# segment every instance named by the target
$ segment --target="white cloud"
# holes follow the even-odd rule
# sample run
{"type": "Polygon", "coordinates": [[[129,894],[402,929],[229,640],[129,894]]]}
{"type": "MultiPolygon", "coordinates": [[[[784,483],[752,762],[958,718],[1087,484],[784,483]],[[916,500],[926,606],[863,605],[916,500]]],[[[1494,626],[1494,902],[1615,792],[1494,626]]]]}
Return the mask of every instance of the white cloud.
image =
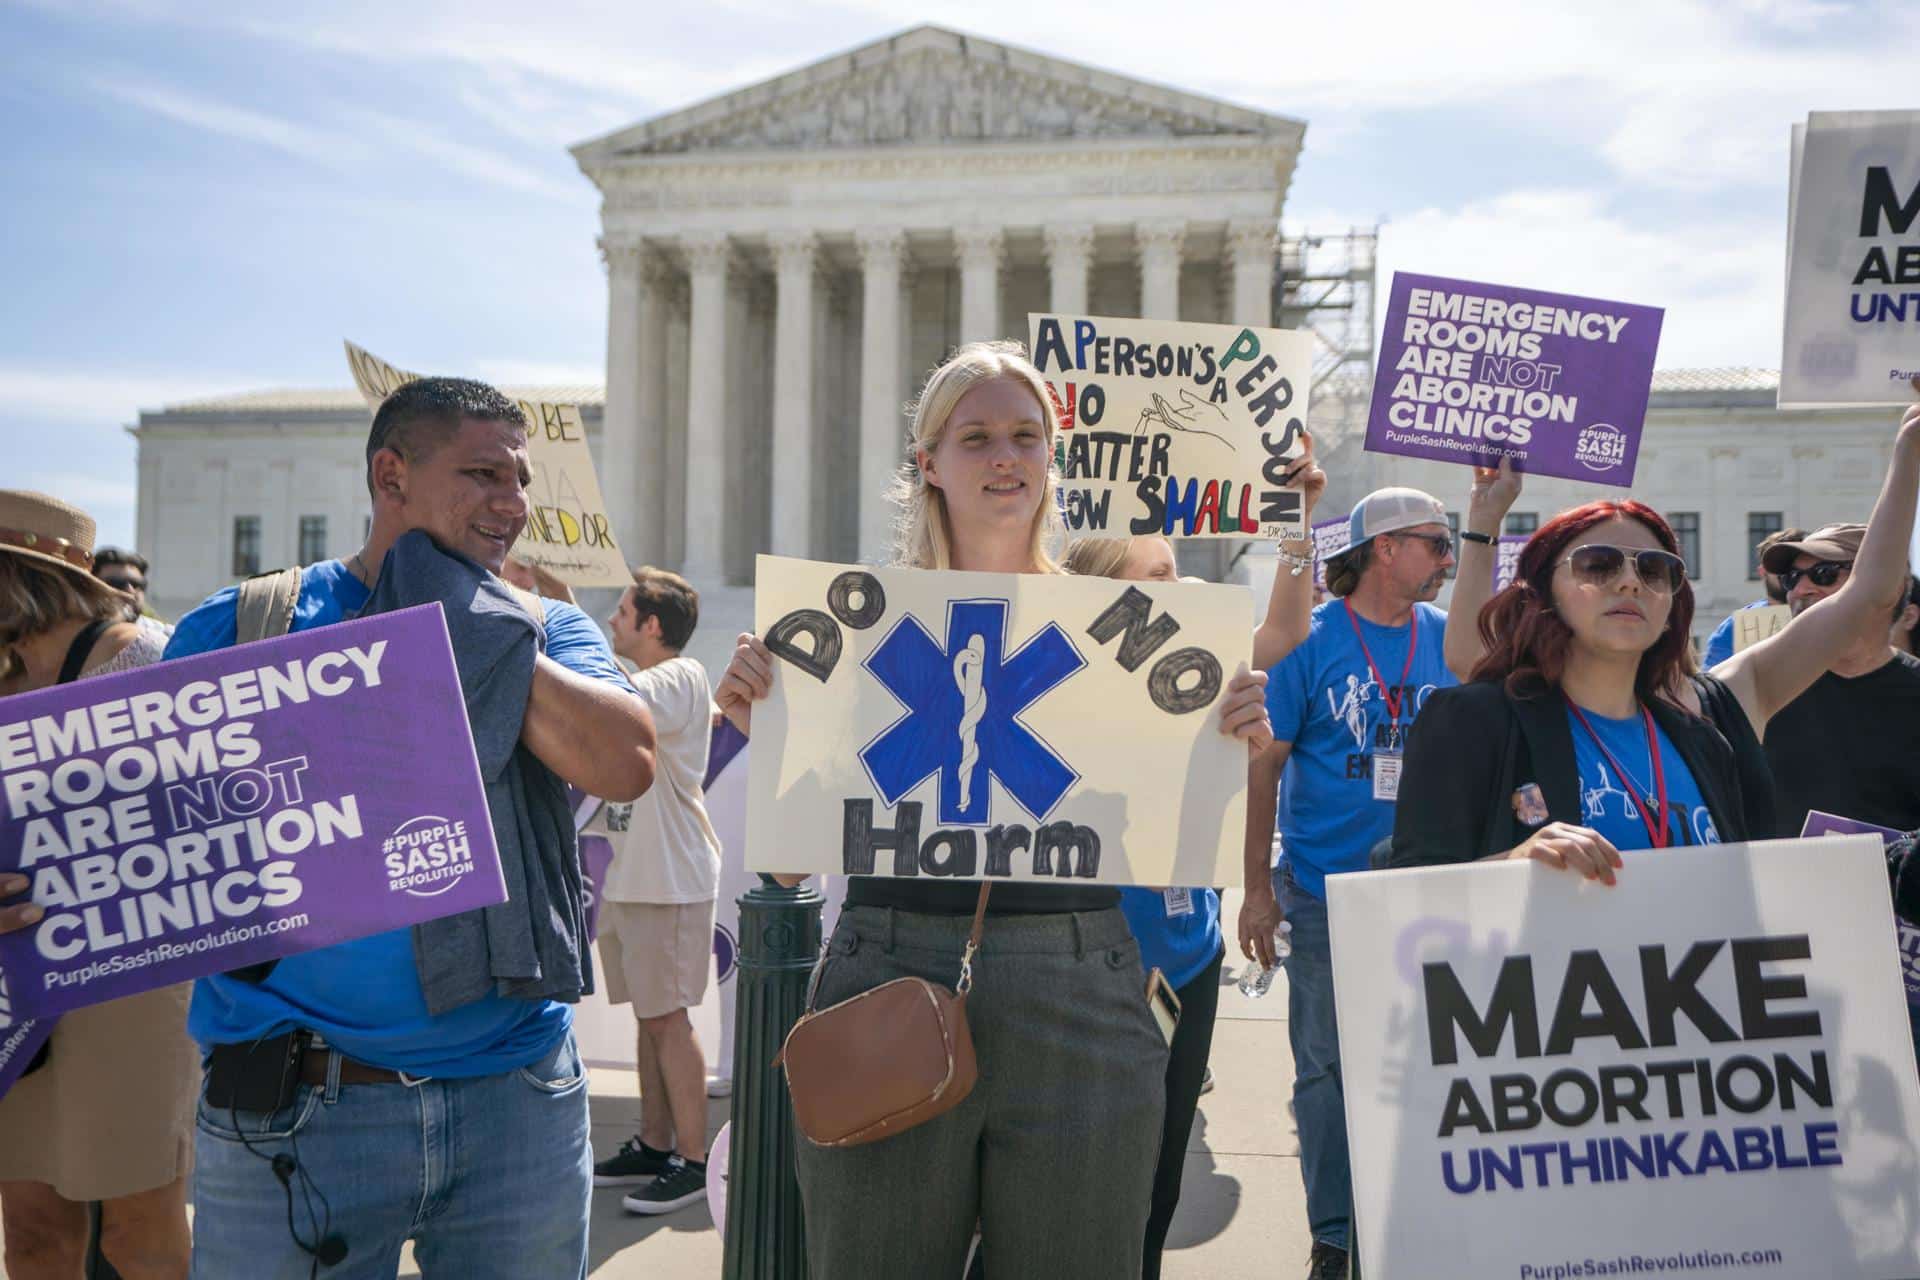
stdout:
{"type": "Polygon", "coordinates": [[[132,425],[140,412],[174,403],[272,385],[271,377],[225,374],[184,375],[176,372],[154,373],[69,368],[52,369],[0,364],[0,415],[26,423],[103,426],[132,425]]]}
{"type": "Polygon", "coordinates": [[[356,146],[349,141],[304,126],[287,119],[210,99],[174,88],[126,80],[114,75],[95,76],[91,83],[97,91],[169,121],[226,138],[263,145],[307,161],[333,168],[350,168],[356,146]]]}
{"type": "Polygon", "coordinates": [[[1382,230],[1376,319],[1383,316],[1394,269],[1530,287],[1666,308],[1657,363],[1664,367],[1772,364],[1777,361],[1782,310],[1784,216],[1677,228],[1645,226],[1610,210],[1599,193],[1577,190],[1519,190],[1451,209],[1427,208],[1397,219],[1382,230]]]}

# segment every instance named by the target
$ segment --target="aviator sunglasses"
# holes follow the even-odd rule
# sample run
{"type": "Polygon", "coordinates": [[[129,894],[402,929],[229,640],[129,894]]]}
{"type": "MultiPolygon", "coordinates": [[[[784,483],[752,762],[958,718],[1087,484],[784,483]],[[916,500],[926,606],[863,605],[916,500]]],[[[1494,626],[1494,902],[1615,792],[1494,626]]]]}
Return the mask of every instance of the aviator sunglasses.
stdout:
{"type": "Polygon", "coordinates": [[[1613,582],[1630,561],[1639,580],[1649,590],[1664,594],[1675,593],[1685,579],[1686,567],[1683,558],[1663,550],[1629,550],[1621,547],[1602,544],[1588,544],[1576,548],[1560,562],[1570,565],[1576,582],[1602,587],[1613,582]]]}
{"type": "Polygon", "coordinates": [[[1808,579],[1817,587],[1826,588],[1832,586],[1838,581],[1840,574],[1853,568],[1853,562],[1839,562],[1823,561],[1804,568],[1789,568],[1777,574],[1783,590],[1790,593],[1802,578],[1808,579]]]}

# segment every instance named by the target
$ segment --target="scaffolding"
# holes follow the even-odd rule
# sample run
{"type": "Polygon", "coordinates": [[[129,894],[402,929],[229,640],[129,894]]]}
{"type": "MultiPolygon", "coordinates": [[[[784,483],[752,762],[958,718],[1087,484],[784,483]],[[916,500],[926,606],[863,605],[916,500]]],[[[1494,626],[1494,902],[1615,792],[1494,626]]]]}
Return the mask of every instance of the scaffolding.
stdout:
{"type": "Polygon", "coordinates": [[[1308,421],[1322,455],[1364,429],[1371,392],[1375,347],[1374,309],[1378,228],[1351,228],[1343,234],[1282,236],[1274,283],[1274,312],[1281,327],[1310,333],[1315,344],[1308,421]]]}

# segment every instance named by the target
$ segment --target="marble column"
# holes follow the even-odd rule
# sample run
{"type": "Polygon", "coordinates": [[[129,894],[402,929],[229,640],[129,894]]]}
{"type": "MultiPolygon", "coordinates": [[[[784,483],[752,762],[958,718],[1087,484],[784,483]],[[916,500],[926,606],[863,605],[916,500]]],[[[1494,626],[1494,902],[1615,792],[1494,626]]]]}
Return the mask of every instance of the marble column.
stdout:
{"type": "Polygon", "coordinates": [[[1000,273],[1004,244],[1003,232],[997,227],[956,228],[954,237],[961,278],[960,338],[963,343],[1007,336],[1000,332],[1000,273]]]}
{"type": "Polygon", "coordinates": [[[634,487],[639,510],[630,520],[633,540],[617,529],[623,551],[631,564],[668,562],[667,478],[675,473],[668,452],[668,329],[670,321],[672,281],[669,271],[657,254],[647,253],[639,269],[636,375],[634,381],[637,398],[637,483],[634,487]]]}
{"type": "Polygon", "coordinates": [[[1093,257],[1094,231],[1090,224],[1047,226],[1044,230],[1044,246],[1049,269],[1050,296],[1049,309],[1056,314],[1085,314],[1087,310],[1089,279],[1093,257]]]}
{"type": "Polygon", "coordinates": [[[689,370],[685,480],[685,552],[681,571],[698,590],[723,585],[723,539],[726,490],[728,274],[732,247],[724,234],[712,233],[687,238],[682,244],[688,258],[690,279],[689,370]]]}
{"type": "Polygon", "coordinates": [[[907,239],[900,229],[874,229],[855,233],[863,274],[863,297],[860,388],[859,553],[864,561],[884,560],[890,547],[893,510],[886,495],[904,454],[905,426],[898,346],[902,317],[901,279],[907,239]]]}
{"type": "Polygon", "coordinates": [[[645,493],[641,460],[639,379],[641,366],[640,334],[643,251],[639,243],[602,237],[598,243],[608,274],[608,302],[605,400],[597,470],[616,538],[624,552],[632,558],[642,542],[641,521],[651,506],[645,493]]]}
{"type": "Polygon", "coordinates": [[[776,269],[776,300],[771,457],[773,461],[770,550],[776,554],[805,557],[811,554],[813,480],[814,334],[814,289],[817,243],[811,232],[781,233],[769,238],[776,269]]]}
{"type": "Polygon", "coordinates": [[[1179,320],[1179,309],[1181,256],[1186,229],[1184,220],[1157,220],[1137,224],[1135,230],[1141,281],[1141,314],[1144,319],[1179,320]]]}
{"type": "Polygon", "coordinates": [[[1261,220],[1231,223],[1226,234],[1232,284],[1229,321],[1240,325],[1271,326],[1274,322],[1272,303],[1273,267],[1277,228],[1273,220],[1261,220]]]}

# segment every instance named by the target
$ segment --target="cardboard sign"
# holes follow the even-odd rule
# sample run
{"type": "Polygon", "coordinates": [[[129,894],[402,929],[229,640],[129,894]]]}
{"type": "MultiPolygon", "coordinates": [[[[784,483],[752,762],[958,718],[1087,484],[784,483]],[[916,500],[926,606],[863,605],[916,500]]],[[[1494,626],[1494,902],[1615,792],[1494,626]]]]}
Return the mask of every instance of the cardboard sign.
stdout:
{"type": "Polygon", "coordinates": [[[0,710],[0,869],[30,875],[30,898],[47,911],[38,926],[0,937],[0,967],[8,976],[14,1015],[36,1018],[505,901],[505,888],[444,618],[434,603],[7,698],[0,710]]]}
{"type": "MultiPolygon", "coordinates": [[[[1907,833],[1812,809],[1804,822],[1802,835],[1807,837],[1867,834],[1880,839],[1885,847],[1909,837],[1907,833]]],[[[1920,1011],[1920,929],[1896,917],[1896,933],[1903,982],[1910,1010],[1920,1011]]]]}
{"type": "Polygon", "coordinates": [[[771,697],[753,708],[747,866],[752,870],[1166,885],[1229,883],[1242,856],[1247,747],[1221,734],[1217,711],[1228,681],[1251,654],[1246,588],[1072,577],[876,569],[761,556],[757,563],[756,628],[778,658],[771,697]]]}
{"type": "Polygon", "coordinates": [[[1920,111],[1813,113],[1793,130],[1784,343],[1778,401],[1781,408],[1855,404],[1910,404],[1916,399],[1912,379],[1920,376],[1920,111]]]}
{"type": "MultiPolygon", "coordinates": [[[[520,400],[516,402],[527,421],[531,479],[527,487],[530,509],[527,524],[510,552],[518,559],[551,572],[563,582],[579,587],[625,587],[633,583],[624,555],[617,544],[593,462],[579,405],[520,400]]],[[[373,411],[395,389],[422,376],[400,370],[348,341],[345,346],[356,387],[373,411]]]]}
{"type": "Polygon", "coordinates": [[[1785,605],[1767,605],[1761,607],[1738,610],[1734,614],[1734,650],[1738,652],[1779,632],[1792,620],[1791,606],[1785,605]]]}
{"type": "Polygon", "coordinates": [[[1853,837],[1631,852],[1613,888],[1532,861],[1330,876],[1327,884],[1334,982],[1360,1256],[1381,1280],[1627,1275],[1667,1271],[1869,1279],[1920,1274],[1920,1232],[1887,1199],[1907,1195],[1920,1142],[1920,1084],[1894,960],[1891,905],[1879,841],[1853,837]]]}
{"type": "Polygon", "coordinates": [[[1626,487],[1632,483],[1663,315],[1659,308],[1398,272],[1393,280],[1365,442],[1368,451],[1487,467],[1509,457],[1517,471],[1626,487]]]}
{"type": "Polygon", "coordinates": [[[1277,539],[1304,535],[1303,495],[1279,483],[1289,463],[1300,454],[1312,374],[1312,339],[1304,333],[1228,325],[1031,313],[1030,349],[1055,401],[1062,514],[1074,534],[1277,539]]]}

